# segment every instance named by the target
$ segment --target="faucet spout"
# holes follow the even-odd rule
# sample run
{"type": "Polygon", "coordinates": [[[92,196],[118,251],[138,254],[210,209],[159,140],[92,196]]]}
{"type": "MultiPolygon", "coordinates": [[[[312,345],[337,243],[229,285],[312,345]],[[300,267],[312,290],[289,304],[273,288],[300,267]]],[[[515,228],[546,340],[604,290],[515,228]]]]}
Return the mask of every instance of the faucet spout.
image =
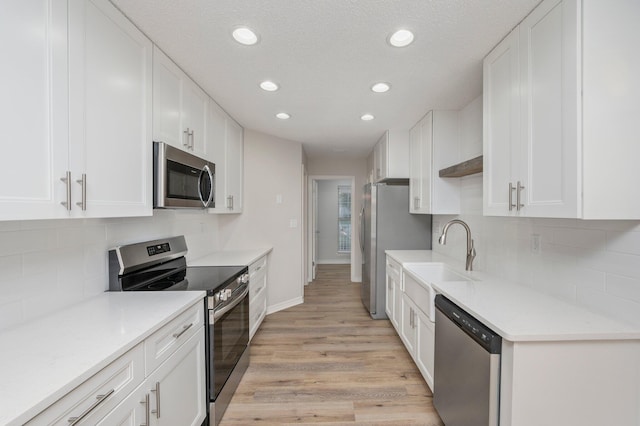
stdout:
{"type": "Polygon", "coordinates": [[[445,246],[447,233],[451,225],[456,224],[460,224],[465,228],[467,237],[466,267],[464,268],[468,271],[473,271],[473,261],[476,256],[476,252],[473,239],[471,237],[471,231],[468,225],[464,221],[457,219],[453,219],[445,224],[443,229],[442,234],[439,238],[439,243],[445,246]]]}

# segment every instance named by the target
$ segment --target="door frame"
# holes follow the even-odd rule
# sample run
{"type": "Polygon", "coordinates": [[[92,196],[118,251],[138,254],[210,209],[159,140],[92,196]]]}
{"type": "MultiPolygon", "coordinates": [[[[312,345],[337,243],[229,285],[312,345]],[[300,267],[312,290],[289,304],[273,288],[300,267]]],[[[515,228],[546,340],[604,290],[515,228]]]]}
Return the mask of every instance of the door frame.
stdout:
{"type": "Polygon", "coordinates": [[[314,262],[316,238],[315,227],[315,212],[317,212],[317,191],[314,196],[313,186],[318,184],[318,181],[347,180],[351,182],[352,199],[351,212],[351,250],[350,254],[351,276],[352,281],[357,275],[355,272],[354,249],[359,246],[357,225],[358,209],[353,197],[356,193],[355,188],[355,176],[351,175],[308,175],[308,188],[307,231],[307,257],[306,261],[308,274],[306,280],[305,285],[313,281],[315,273],[314,262]]]}

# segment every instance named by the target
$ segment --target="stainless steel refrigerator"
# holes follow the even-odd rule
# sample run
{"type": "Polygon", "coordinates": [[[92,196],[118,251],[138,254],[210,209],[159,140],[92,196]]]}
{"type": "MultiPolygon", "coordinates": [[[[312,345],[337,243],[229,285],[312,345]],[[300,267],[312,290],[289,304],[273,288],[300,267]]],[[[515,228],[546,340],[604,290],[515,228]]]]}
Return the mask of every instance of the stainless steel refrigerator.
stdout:
{"type": "Polygon", "coordinates": [[[387,318],[385,311],[386,291],[385,293],[386,263],[385,250],[431,249],[432,219],[431,215],[409,214],[409,186],[404,180],[399,184],[388,184],[382,183],[365,185],[363,206],[360,215],[360,243],[363,260],[361,300],[373,319],[383,319],[387,318]]]}

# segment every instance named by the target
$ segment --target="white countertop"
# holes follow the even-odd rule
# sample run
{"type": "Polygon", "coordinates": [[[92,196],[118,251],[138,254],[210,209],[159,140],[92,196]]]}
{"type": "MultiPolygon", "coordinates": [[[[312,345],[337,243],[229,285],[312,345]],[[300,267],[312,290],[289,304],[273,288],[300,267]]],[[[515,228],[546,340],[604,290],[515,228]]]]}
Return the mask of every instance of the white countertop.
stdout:
{"type": "Polygon", "coordinates": [[[202,301],[205,292],[107,292],[55,313],[4,331],[0,332],[0,424],[22,424],[34,416],[106,366],[191,306],[202,301]]]}
{"type": "Polygon", "coordinates": [[[412,273],[412,263],[429,262],[445,263],[452,271],[468,275],[469,280],[434,282],[430,283],[437,293],[442,294],[499,334],[506,340],[517,342],[532,341],[605,340],[621,340],[640,339],[640,329],[636,326],[600,314],[540,292],[535,289],[497,278],[482,272],[466,272],[461,262],[428,250],[415,251],[407,250],[388,250],[387,254],[402,265],[416,279],[423,282],[415,267],[412,273]]]}
{"type": "Polygon", "coordinates": [[[247,266],[261,258],[263,256],[271,252],[272,248],[268,247],[269,248],[264,248],[240,250],[227,250],[214,252],[202,257],[188,261],[188,266],[234,266],[245,265],[247,266]]]}

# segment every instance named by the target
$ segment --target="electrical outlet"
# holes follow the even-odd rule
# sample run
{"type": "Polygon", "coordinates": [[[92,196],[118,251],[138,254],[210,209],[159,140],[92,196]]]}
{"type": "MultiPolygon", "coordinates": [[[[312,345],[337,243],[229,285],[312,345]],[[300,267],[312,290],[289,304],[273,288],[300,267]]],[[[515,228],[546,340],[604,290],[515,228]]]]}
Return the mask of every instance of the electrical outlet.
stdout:
{"type": "Polygon", "coordinates": [[[531,237],[531,252],[534,254],[540,254],[541,250],[541,236],[538,234],[532,234],[531,237]]]}

